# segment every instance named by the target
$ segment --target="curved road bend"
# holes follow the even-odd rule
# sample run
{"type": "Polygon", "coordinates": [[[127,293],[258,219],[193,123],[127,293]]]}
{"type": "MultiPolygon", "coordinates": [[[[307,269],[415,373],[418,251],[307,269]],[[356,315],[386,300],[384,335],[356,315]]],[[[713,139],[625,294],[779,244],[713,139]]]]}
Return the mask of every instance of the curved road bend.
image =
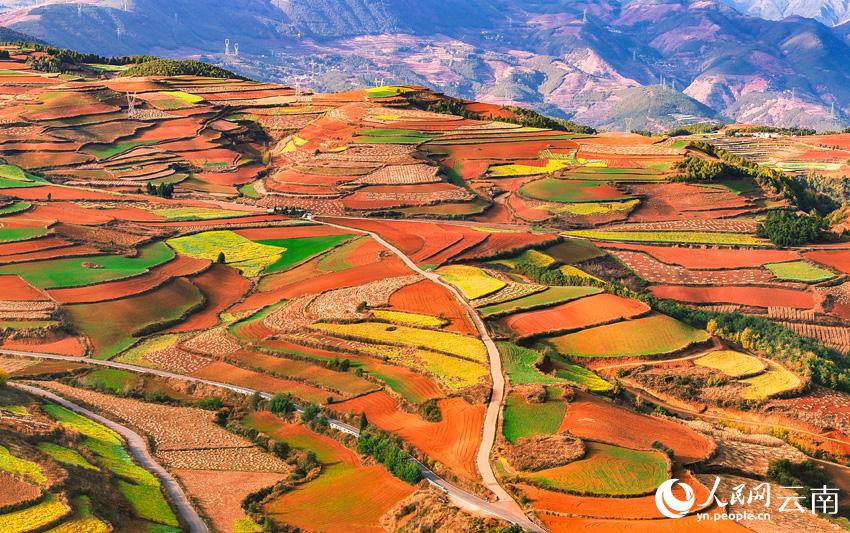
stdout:
{"type": "MultiPolygon", "coordinates": [[[[520,510],[515,511],[499,502],[494,503],[483,499],[452,484],[429,469],[425,465],[415,461],[423,474],[423,478],[448,495],[457,506],[468,511],[485,513],[519,525],[531,531],[539,532],[544,531],[532,521],[520,510]]],[[[39,359],[73,362],[113,368],[171,379],[200,383],[248,396],[258,393],[265,399],[270,399],[273,395],[248,388],[156,369],[111,361],[61,355],[0,349],[0,354],[39,359]]],[[[329,425],[335,429],[355,436],[359,435],[359,429],[337,419],[329,419],[329,425]]],[[[15,383],[19,388],[28,386],[15,383]]]]}
{"type": "Polygon", "coordinates": [[[467,311],[487,349],[493,387],[485,418],[481,443],[476,458],[477,466],[485,486],[497,496],[496,504],[518,518],[522,516],[525,520],[511,520],[518,524],[534,531],[540,531],[540,527],[528,518],[516,502],[499,483],[490,464],[490,455],[495,439],[500,414],[505,395],[505,384],[500,354],[483,321],[476,311],[454,286],[442,280],[437,274],[423,270],[416,263],[400,250],[375,233],[319,220],[314,220],[322,224],[340,229],[369,235],[397,256],[413,271],[447,289],[467,311]]]}
{"type": "Polygon", "coordinates": [[[196,511],[173,476],[155,461],[148,449],[146,440],[130,429],[95,413],[63,398],[51,392],[35,387],[18,383],[10,383],[10,386],[22,391],[51,401],[107,427],[119,433],[126,441],[128,449],[139,464],[158,478],[183,521],[189,526],[189,531],[193,533],[208,533],[208,529],[205,523],[196,511]]]}

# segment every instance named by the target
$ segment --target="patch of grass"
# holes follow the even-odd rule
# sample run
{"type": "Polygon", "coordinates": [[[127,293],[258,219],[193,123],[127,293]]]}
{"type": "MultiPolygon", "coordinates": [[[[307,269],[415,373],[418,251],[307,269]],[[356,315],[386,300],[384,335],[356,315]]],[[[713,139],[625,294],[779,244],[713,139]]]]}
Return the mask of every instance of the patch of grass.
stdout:
{"type": "Polygon", "coordinates": [[[0,274],[18,274],[33,286],[44,289],[75,287],[127,278],[144,273],[150,268],[166,262],[174,257],[174,253],[165,243],[157,242],[140,248],[137,257],[128,257],[121,255],[101,255],[52,260],[0,267],[0,274]],[[84,264],[95,264],[100,268],[87,268],[84,264]]]}
{"type": "Polygon", "coordinates": [[[46,533],[106,533],[112,530],[109,525],[93,515],[91,507],[91,501],[89,497],[81,494],[73,499],[72,504],[75,514],[74,518],[59,525],[47,531],[46,533]]]}
{"type": "Polygon", "coordinates": [[[247,277],[254,277],[281,258],[281,251],[279,247],[265,245],[257,243],[228,230],[215,230],[171,239],[167,241],[170,246],[183,255],[216,261],[220,253],[224,254],[226,263],[238,269],[247,277]]]}
{"type": "Polygon", "coordinates": [[[158,523],[175,527],[179,526],[179,522],[167,502],[159,486],[143,485],[135,485],[119,479],[118,486],[120,491],[130,503],[136,515],[142,518],[158,523]]]}
{"type": "Polygon", "coordinates": [[[630,200],[630,196],[619,192],[611,187],[607,181],[583,180],[545,178],[525,184],[519,189],[521,193],[528,197],[544,201],[563,203],[569,203],[630,200]]]}
{"type": "Polygon", "coordinates": [[[627,213],[633,210],[641,201],[636,199],[634,200],[611,202],[592,202],[568,203],[555,206],[541,206],[540,208],[555,214],[567,214],[579,216],[584,216],[603,215],[613,213],[627,213]]]}
{"type": "Polygon", "coordinates": [[[811,282],[809,283],[824,281],[832,278],[835,276],[832,272],[814,265],[801,259],[800,261],[766,264],[765,267],[772,272],[775,277],[782,280],[805,282],[811,282]]]}
{"type": "Polygon", "coordinates": [[[451,265],[437,269],[437,273],[447,282],[458,288],[466,298],[471,300],[489,295],[505,287],[506,283],[489,275],[487,272],[480,268],[467,265],[451,265]]]}
{"type": "Polygon", "coordinates": [[[358,136],[354,137],[353,142],[357,143],[374,144],[420,144],[431,140],[435,138],[434,134],[427,133],[414,130],[385,128],[371,128],[358,132],[358,136]]]}
{"type": "Polygon", "coordinates": [[[263,273],[268,274],[284,270],[293,265],[324,252],[353,237],[347,234],[285,239],[259,240],[260,244],[282,248],[283,254],[278,260],[266,267],[263,273]]]}
{"type": "Polygon", "coordinates": [[[42,321],[0,321],[0,329],[4,329],[6,328],[18,330],[28,330],[46,328],[58,324],[57,321],[44,320],[42,321]]]}
{"type": "Polygon", "coordinates": [[[601,288],[595,287],[573,286],[553,286],[541,292],[514,300],[493,305],[481,307],[477,310],[485,317],[492,317],[515,313],[521,311],[547,307],[603,292],[601,288]]]}
{"type": "Polygon", "coordinates": [[[378,87],[366,89],[367,96],[370,98],[383,98],[396,96],[405,93],[412,92],[412,89],[402,86],[381,86],[383,87],[378,87]]]}
{"type": "Polygon", "coordinates": [[[59,519],[70,511],[70,507],[55,494],[49,493],[40,503],[23,509],[3,514],[0,514],[0,531],[7,533],[22,533],[34,531],[38,531],[59,519]]]}
{"type": "Polygon", "coordinates": [[[769,245],[768,241],[746,234],[676,231],[616,231],[594,230],[577,230],[568,232],[569,235],[590,239],[608,241],[637,242],[680,243],[736,245],[765,246],[769,245]]]}
{"type": "Polygon", "coordinates": [[[31,203],[23,201],[17,201],[9,204],[0,208],[0,216],[4,216],[19,213],[25,211],[31,207],[33,207],[31,203]]]}
{"type": "Polygon", "coordinates": [[[204,101],[204,98],[198,95],[189,93],[184,91],[163,91],[159,94],[164,94],[190,104],[196,104],[204,101]]]}
{"type": "Polygon", "coordinates": [[[677,351],[696,343],[708,340],[708,334],[667,316],[656,314],[635,320],[629,320],[587,329],[577,332],[549,339],[550,343],[561,353],[579,357],[636,357],[665,354],[677,351]]]}
{"type": "Polygon", "coordinates": [[[385,310],[375,310],[371,313],[376,318],[390,322],[417,327],[431,327],[438,328],[447,324],[447,321],[441,318],[422,314],[385,310]]]}
{"type": "Polygon", "coordinates": [[[485,346],[478,338],[464,336],[447,332],[422,329],[399,325],[392,325],[374,322],[363,322],[350,324],[324,323],[315,323],[312,328],[338,336],[354,338],[381,343],[418,347],[428,350],[433,350],[482,362],[487,362],[487,352],[485,346]]]}
{"type": "Polygon", "coordinates": [[[575,493],[609,496],[623,496],[644,494],[655,490],[668,476],[667,462],[663,453],[656,451],[640,451],[594,442],[586,442],[587,454],[583,459],[558,467],[527,474],[526,477],[551,489],[575,493]]]}
{"type": "Polygon", "coordinates": [[[118,369],[108,368],[99,368],[85,375],[81,380],[86,385],[97,389],[106,390],[118,394],[124,393],[135,386],[139,380],[138,375],[132,372],[118,369]]]}
{"type": "Polygon", "coordinates": [[[603,281],[598,278],[587,273],[579,268],[572,265],[563,265],[558,269],[566,276],[571,277],[575,277],[585,279],[599,281],[603,281]]]}
{"type": "Polygon", "coordinates": [[[84,457],[78,451],[49,442],[40,442],[37,447],[56,461],[63,464],[91,470],[99,470],[97,466],[93,465],[84,457]]]}
{"type": "MultiPolygon", "coordinates": [[[[4,471],[11,474],[24,477],[38,484],[42,484],[47,482],[47,478],[42,469],[38,464],[28,460],[14,456],[8,449],[0,445],[0,470],[4,471]]],[[[1,527],[0,531],[5,531],[1,527]]]]}
{"type": "Polygon", "coordinates": [[[497,346],[501,355],[504,367],[510,381],[511,385],[540,384],[556,384],[563,383],[564,380],[543,373],[538,370],[535,365],[542,358],[542,354],[533,349],[527,348],[508,342],[497,342],[497,346]]]}
{"type": "Polygon", "coordinates": [[[137,140],[135,141],[126,141],[109,144],[91,144],[86,146],[83,151],[103,160],[128,151],[134,148],[154,143],[157,140],[137,140]]]}
{"type": "Polygon", "coordinates": [[[695,364],[701,366],[717,370],[730,377],[737,377],[749,375],[763,371],[765,367],[761,360],[748,354],[731,350],[718,350],[707,354],[693,361],[695,364]]]}
{"type": "Polygon", "coordinates": [[[528,403],[522,395],[512,392],[508,394],[505,404],[504,413],[503,434],[509,442],[514,443],[521,438],[537,435],[546,435],[556,433],[562,422],[567,408],[567,403],[561,399],[559,389],[552,387],[546,387],[547,398],[545,402],[539,403],[528,403]]]}
{"type": "Polygon", "coordinates": [[[262,195],[256,191],[255,187],[255,183],[249,183],[244,185],[239,188],[239,192],[244,196],[248,198],[254,199],[258,199],[262,198],[262,195]]]}
{"type": "Polygon", "coordinates": [[[63,425],[68,427],[92,439],[109,443],[120,445],[122,440],[119,434],[108,428],[63,407],[52,403],[47,403],[42,405],[42,410],[63,425]]]}
{"type": "Polygon", "coordinates": [[[757,376],[741,380],[741,383],[748,385],[742,395],[744,399],[761,400],[795,389],[800,386],[801,382],[800,378],[795,374],[775,363],[770,362],[767,371],[757,376]]]}

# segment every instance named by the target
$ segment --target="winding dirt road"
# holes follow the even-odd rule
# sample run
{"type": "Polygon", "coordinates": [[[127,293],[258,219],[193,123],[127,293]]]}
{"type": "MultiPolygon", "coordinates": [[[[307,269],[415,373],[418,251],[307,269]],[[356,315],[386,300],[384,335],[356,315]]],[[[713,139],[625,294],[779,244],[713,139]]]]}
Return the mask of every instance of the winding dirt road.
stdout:
{"type": "Polygon", "coordinates": [[[157,463],[150,453],[145,439],[130,429],[63,398],[55,394],[33,386],[11,382],[10,386],[23,392],[49,400],[113,430],[120,434],[126,441],[128,450],[139,464],[158,478],[175,509],[192,533],[208,533],[209,531],[205,523],[196,511],[185,494],[182,488],[170,473],[157,463]]]}
{"type": "Polygon", "coordinates": [[[397,256],[413,271],[448,290],[467,311],[487,349],[492,383],[492,390],[486,413],[481,443],[476,456],[476,464],[484,484],[497,498],[496,504],[515,516],[514,522],[533,531],[542,531],[539,526],[528,518],[517,503],[499,483],[490,463],[490,454],[495,441],[499,418],[505,395],[506,382],[502,370],[501,356],[482,319],[471,305],[454,286],[442,280],[437,274],[424,270],[399,249],[376,233],[315,219],[316,222],[339,229],[368,235],[397,256]]]}

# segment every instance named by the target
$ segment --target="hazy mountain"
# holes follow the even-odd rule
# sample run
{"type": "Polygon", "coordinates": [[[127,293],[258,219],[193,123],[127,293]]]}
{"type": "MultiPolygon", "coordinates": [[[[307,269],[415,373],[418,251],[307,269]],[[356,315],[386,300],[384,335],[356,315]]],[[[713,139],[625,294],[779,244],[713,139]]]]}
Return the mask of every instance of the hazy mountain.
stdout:
{"type": "Polygon", "coordinates": [[[798,16],[815,19],[827,25],[837,25],[850,20],[850,0],[723,0],[727,3],[743,13],[771,20],[779,20],[791,16],[798,16]]]}
{"type": "MultiPolygon", "coordinates": [[[[734,120],[834,129],[848,124],[850,108],[850,25],[834,27],[796,16],[774,21],[745,15],[718,0],[632,0],[624,5],[617,1],[419,0],[238,0],[91,0],[81,3],[46,0],[31,6],[8,7],[0,16],[1,24],[66,47],[107,54],[151,53],[160,55],[197,57],[254,76],[333,91],[376,82],[425,84],[458,96],[503,103],[522,103],[550,113],[606,127],[670,127],[702,118],[722,116],[734,120]],[[225,39],[239,45],[239,57],[224,55],[225,39]],[[664,90],[647,90],[664,82],[664,90]]],[[[834,0],[829,5],[839,7],[845,0],[834,0]]],[[[741,1],[744,9],[758,3],[741,1]]],[[[783,7],[783,0],[770,4],[783,7]]]]}

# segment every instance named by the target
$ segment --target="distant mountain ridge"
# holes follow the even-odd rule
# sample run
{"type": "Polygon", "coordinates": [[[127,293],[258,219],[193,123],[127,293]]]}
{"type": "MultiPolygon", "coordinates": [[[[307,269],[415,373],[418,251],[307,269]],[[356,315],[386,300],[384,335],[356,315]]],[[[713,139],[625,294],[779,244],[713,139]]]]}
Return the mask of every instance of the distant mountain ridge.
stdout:
{"type": "MultiPolygon", "coordinates": [[[[833,27],[797,16],[774,21],[745,15],[723,2],[742,4],[736,9],[758,10],[759,0],[632,0],[622,4],[616,0],[573,1],[513,0],[314,0],[308,3],[285,0],[126,0],[101,0],[89,0],[83,3],[47,0],[22,8],[17,0],[0,15],[0,24],[66,47],[105,54],[147,54],[199,58],[253,77],[333,90],[378,83],[419,83],[458,96],[499,103],[520,103],[548,113],[607,128],[664,129],[692,121],[725,119],[774,125],[838,129],[850,124],[850,23],[833,27]],[[231,55],[225,57],[225,39],[231,39],[231,55]]],[[[782,11],[827,4],[837,14],[848,0],[818,0],[811,2],[762,1],[782,11]]]]}

